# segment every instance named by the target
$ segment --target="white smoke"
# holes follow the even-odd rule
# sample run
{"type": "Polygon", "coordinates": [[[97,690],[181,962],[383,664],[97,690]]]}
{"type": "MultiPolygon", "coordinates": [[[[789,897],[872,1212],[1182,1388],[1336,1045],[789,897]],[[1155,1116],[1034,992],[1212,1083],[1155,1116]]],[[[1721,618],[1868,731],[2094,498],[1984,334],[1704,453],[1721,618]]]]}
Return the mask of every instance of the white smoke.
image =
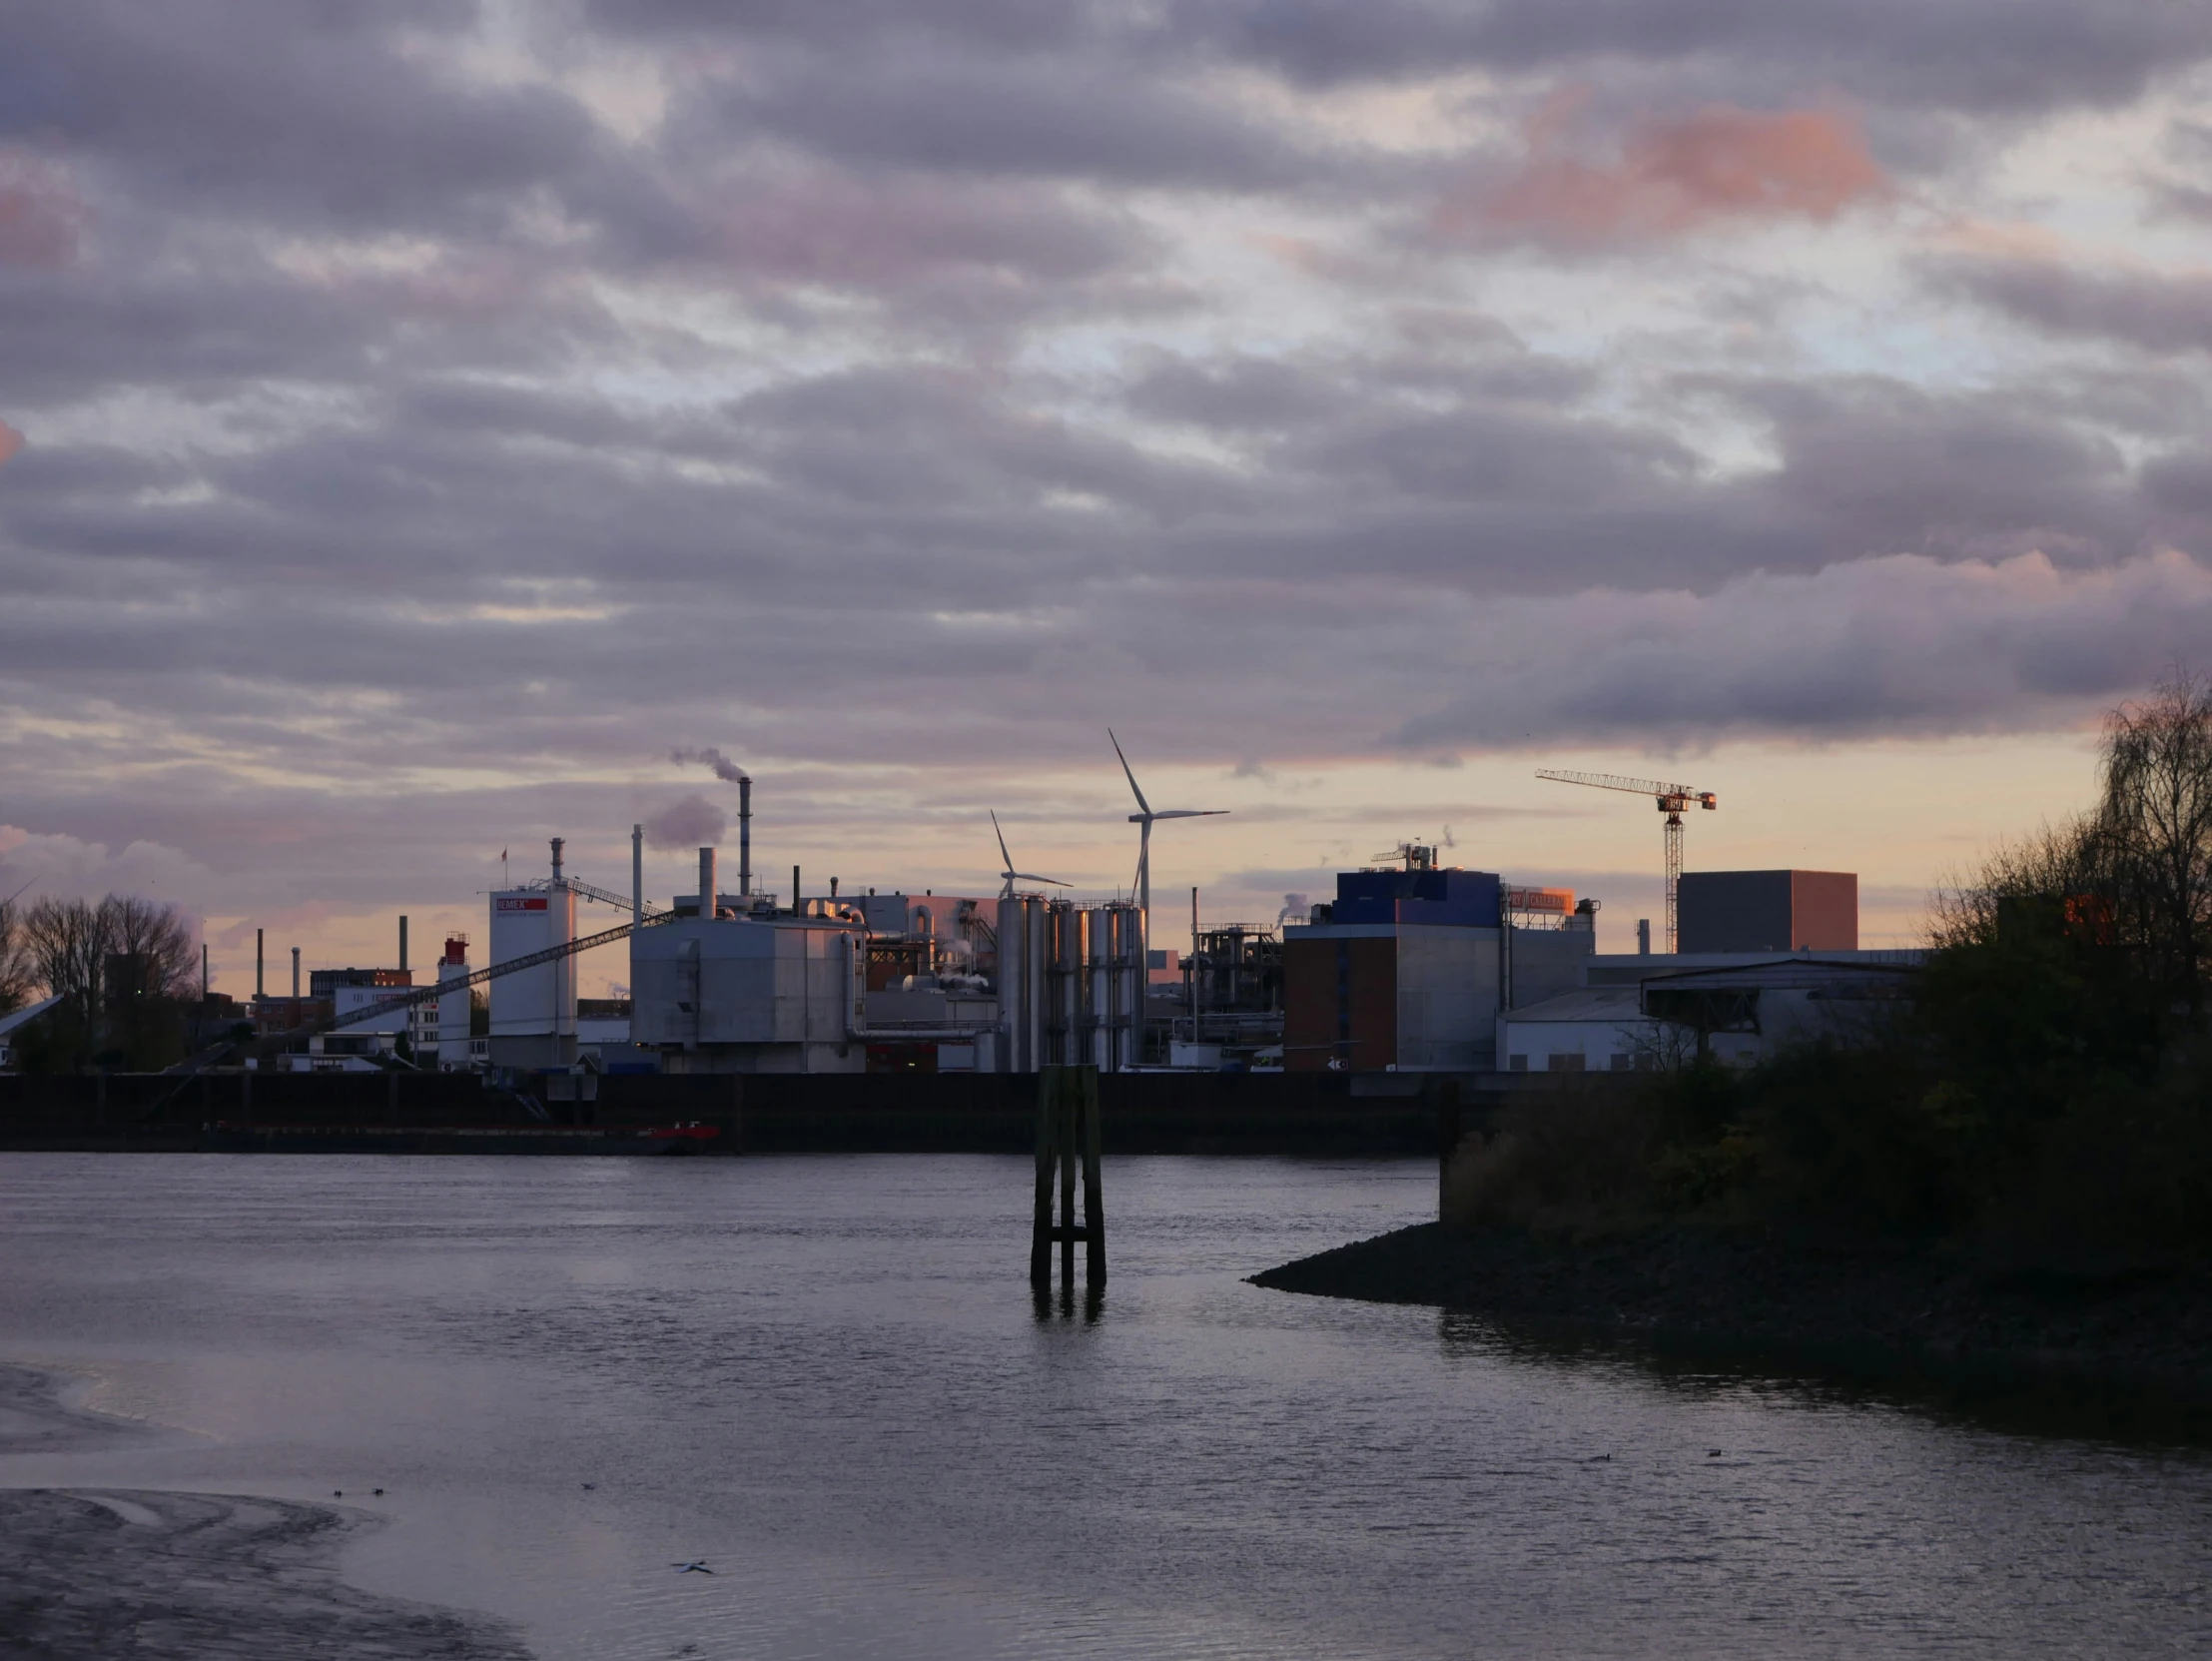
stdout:
{"type": "Polygon", "coordinates": [[[719,780],[729,783],[747,782],[747,776],[737,764],[714,747],[678,748],[670,752],[670,760],[678,765],[703,764],[710,766],[719,780]]]}
{"type": "Polygon", "coordinates": [[[718,845],[727,829],[728,817],[721,808],[696,792],[667,804],[642,821],[646,840],[655,849],[685,849],[718,845]]]}

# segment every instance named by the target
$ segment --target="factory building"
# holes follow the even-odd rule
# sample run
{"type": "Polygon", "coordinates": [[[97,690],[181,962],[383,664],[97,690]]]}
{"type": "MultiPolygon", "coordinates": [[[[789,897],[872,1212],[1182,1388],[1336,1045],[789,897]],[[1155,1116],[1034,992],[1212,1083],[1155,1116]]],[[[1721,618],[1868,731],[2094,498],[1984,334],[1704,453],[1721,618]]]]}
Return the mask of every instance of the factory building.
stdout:
{"type": "Polygon", "coordinates": [[[1583,988],[1508,1012],[1499,1018],[1499,1051],[1505,1072],[1626,1071],[1676,1063],[1701,1053],[1730,1064],[1753,1064],[1785,1045],[1822,1037],[1848,1040],[1904,995],[1924,953],[1902,949],[1840,952],[1667,954],[1592,960],[1583,988]]]}
{"type": "Polygon", "coordinates": [[[1863,1028],[1870,1015],[1905,994],[1922,952],[1858,949],[1855,873],[1784,871],[1686,873],[1679,883],[1680,952],[1590,956],[1579,965],[1575,985],[1511,999],[1498,1020],[1498,1066],[1506,1072],[1632,1071],[1702,1053],[1735,1065],[1756,1062],[1783,1045],[1821,1036],[1846,1038],[1863,1028]]]}
{"type": "Polygon", "coordinates": [[[1275,929],[1233,924],[1197,932],[1193,951],[1179,963],[1181,985],[1174,987],[1163,1010],[1158,967],[1149,971],[1153,986],[1148,1018],[1155,1028],[1164,1028],[1169,1065],[1180,1069],[1281,1070],[1283,1035],[1283,942],[1275,929]]]}
{"type": "Polygon", "coordinates": [[[1639,985],[1584,988],[1560,992],[1499,1015],[1497,1049],[1501,1072],[1629,1071],[1655,1065],[1665,1045],[1662,1031],[1643,1017],[1639,985]]]}
{"type": "Polygon", "coordinates": [[[1679,951],[1684,954],[1817,951],[1852,951],[1858,946],[1856,873],[1796,870],[1685,872],[1678,881],[1679,951]]]}
{"type": "MultiPolygon", "coordinates": [[[[471,1001],[466,987],[440,993],[439,997],[416,1007],[417,1049],[423,1068],[449,1072],[465,1070],[470,1063],[471,1001]]],[[[434,968],[438,985],[461,982],[472,972],[467,957],[468,938],[453,934],[445,940],[442,957],[434,968]]]]}
{"type": "Polygon", "coordinates": [[[412,975],[407,969],[348,969],[311,970],[309,980],[312,1001],[328,1007],[339,1028],[318,1041],[311,1041],[311,1052],[329,1057],[350,1056],[367,1058],[395,1053],[403,1036],[411,1040],[409,1012],[401,1010],[349,1022],[346,1017],[412,988],[412,975]]]}
{"type": "MultiPolygon", "coordinates": [[[[576,1062],[576,961],[568,956],[489,981],[489,1061],[494,1068],[531,1069],[567,1067],[576,1062]]],[[[565,883],[561,868],[561,842],[554,841],[551,879],[490,895],[490,963],[498,964],[572,942],[576,937],[576,894],[565,883]]]]}
{"type": "Polygon", "coordinates": [[[856,905],[822,901],[813,913],[775,911],[771,897],[722,895],[716,880],[715,850],[701,849],[699,890],[674,902],[675,919],[632,934],[630,1043],[658,1054],[661,1070],[670,1073],[856,1073],[866,1071],[867,923],[856,905]]]}
{"type": "Polygon", "coordinates": [[[1489,1069],[1495,1053],[1495,1024],[1505,973],[1505,920],[1497,874],[1434,866],[1433,849],[1409,850],[1406,868],[1338,873],[1334,902],[1314,908],[1307,925],[1286,927],[1283,938],[1284,1066],[1287,1071],[1472,1071],[1489,1069]]]}

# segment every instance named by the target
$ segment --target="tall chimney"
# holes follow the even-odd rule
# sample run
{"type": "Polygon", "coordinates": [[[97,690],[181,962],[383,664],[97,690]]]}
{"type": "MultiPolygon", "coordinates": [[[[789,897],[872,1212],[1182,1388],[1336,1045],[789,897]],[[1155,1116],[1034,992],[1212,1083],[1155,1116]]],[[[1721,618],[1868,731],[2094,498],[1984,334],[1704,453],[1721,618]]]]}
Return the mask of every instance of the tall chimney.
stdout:
{"type": "Polygon", "coordinates": [[[792,899],[792,911],[794,915],[798,914],[800,909],[801,887],[801,866],[794,863],[793,870],[792,899]]]}
{"type": "Polygon", "coordinates": [[[1649,956],[1651,951],[1651,923],[1649,919],[1639,919],[1637,925],[1637,951],[1640,956],[1649,956]]]}
{"type": "Polygon", "coordinates": [[[256,962],[255,995],[257,1003],[266,997],[264,962],[264,929],[256,928],[256,962]]]}
{"type": "Polygon", "coordinates": [[[713,920],[717,914],[718,902],[716,851],[713,846],[699,848],[699,916],[704,920],[713,920]]]}
{"type": "Polygon", "coordinates": [[[740,807],[739,812],[739,854],[740,858],[739,893],[741,899],[749,899],[752,892],[752,873],[750,853],[751,783],[749,776],[741,776],[739,782],[740,807]]]}
{"type": "Polygon", "coordinates": [[[633,892],[632,920],[633,928],[641,925],[643,916],[642,885],[642,824],[633,824],[632,840],[633,892]]]}
{"type": "Polygon", "coordinates": [[[398,917],[398,955],[396,968],[404,973],[408,968],[408,917],[403,914],[398,917]]]}
{"type": "Polygon", "coordinates": [[[297,1006],[301,996],[301,949],[295,946],[291,949],[292,963],[292,998],[295,1008],[295,1019],[297,1019],[297,1006]]]}
{"type": "Polygon", "coordinates": [[[563,874],[562,859],[564,839],[559,837],[550,838],[552,880],[556,885],[561,882],[563,874]]]}

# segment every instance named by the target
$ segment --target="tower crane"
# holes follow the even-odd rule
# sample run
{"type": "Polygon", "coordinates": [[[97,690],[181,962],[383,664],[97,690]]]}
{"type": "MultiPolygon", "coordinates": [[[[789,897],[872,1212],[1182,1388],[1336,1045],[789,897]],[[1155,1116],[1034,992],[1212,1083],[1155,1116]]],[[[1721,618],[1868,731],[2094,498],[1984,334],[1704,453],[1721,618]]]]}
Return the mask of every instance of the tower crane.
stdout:
{"type": "Polygon", "coordinates": [[[1540,768],[1537,778],[1651,796],[1665,818],[1664,833],[1665,882],[1664,896],[1665,916],[1664,931],[1665,951],[1671,955],[1678,950],[1678,891],[1683,862],[1684,812],[1694,804],[1709,811],[1718,809],[1717,794],[1681,784],[1615,775],[1540,768]]]}

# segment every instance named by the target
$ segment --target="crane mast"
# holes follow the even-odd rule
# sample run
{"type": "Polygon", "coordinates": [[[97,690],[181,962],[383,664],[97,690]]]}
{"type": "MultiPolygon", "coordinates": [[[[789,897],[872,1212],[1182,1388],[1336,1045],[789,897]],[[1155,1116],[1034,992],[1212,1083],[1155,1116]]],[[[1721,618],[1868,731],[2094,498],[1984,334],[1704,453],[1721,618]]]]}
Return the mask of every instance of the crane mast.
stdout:
{"type": "Polygon", "coordinates": [[[1717,794],[1687,785],[1625,776],[1554,769],[1538,769],[1537,778],[1650,796],[1664,817],[1663,834],[1664,862],[1664,950],[1672,956],[1678,949],[1678,893],[1683,864],[1684,814],[1693,804],[1705,810],[1717,810],[1717,794]]]}

